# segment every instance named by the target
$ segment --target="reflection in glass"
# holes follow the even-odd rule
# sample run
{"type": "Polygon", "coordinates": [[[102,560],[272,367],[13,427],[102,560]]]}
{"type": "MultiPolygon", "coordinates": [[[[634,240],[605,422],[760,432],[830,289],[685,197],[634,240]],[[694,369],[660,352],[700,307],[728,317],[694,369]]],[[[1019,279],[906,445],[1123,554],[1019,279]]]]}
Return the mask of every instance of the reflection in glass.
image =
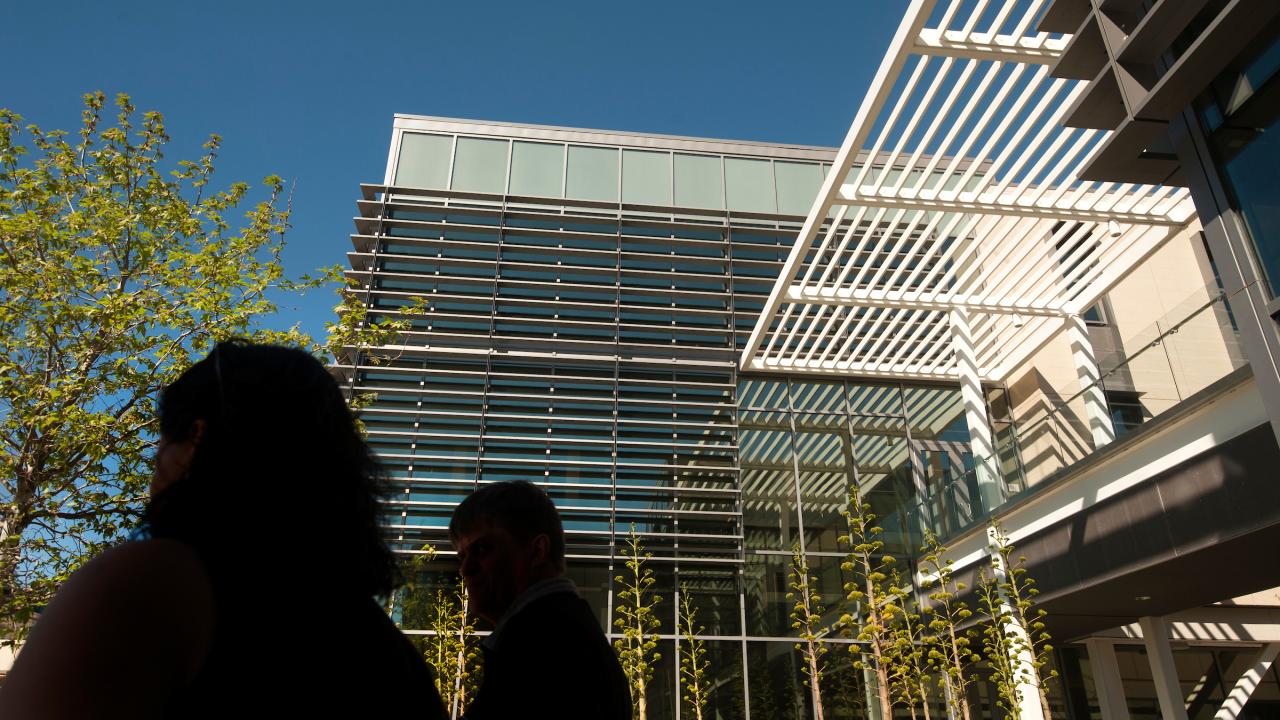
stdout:
{"type": "Polygon", "coordinates": [[[515,141],[512,148],[511,173],[509,194],[520,195],[552,197],[560,197],[562,193],[562,181],[564,158],[564,146],[558,144],[534,143],[515,141]]]}
{"type": "Polygon", "coordinates": [[[680,206],[698,208],[723,208],[723,191],[721,161],[720,156],[709,156],[676,154],[674,158],[674,179],[675,205],[680,206]]]}
{"type": "Polygon", "coordinates": [[[779,161],[774,163],[774,172],[776,180],[778,212],[793,215],[807,215],[813,204],[823,181],[823,173],[817,163],[800,163],[779,161]]]}
{"type": "Polygon", "coordinates": [[[504,189],[507,166],[508,142],[504,140],[498,140],[471,138],[458,138],[452,181],[452,189],[471,192],[502,193],[504,189]]]}
{"type": "Polygon", "coordinates": [[[566,194],[568,198],[613,202],[618,201],[618,157],[619,153],[618,149],[577,146],[569,146],[566,185],[566,194]]]}
{"type": "Polygon", "coordinates": [[[404,132],[402,136],[394,182],[397,185],[420,188],[446,188],[448,181],[449,165],[453,141],[452,136],[404,132]]]}
{"type": "Polygon", "coordinates": [[[724,158],[725,192],[728,209],[755,212],[773,213],[777,212],[771,164],[768,160],[753,160],[737,158],[724,158]]]}
{"type": "Polygon", "coordinates": [[[672,183],[671,157],[670,153],[633,150],[623,150],[622,165],[622,199],[624,203],[655,205],[671,205],[672,183]]]}

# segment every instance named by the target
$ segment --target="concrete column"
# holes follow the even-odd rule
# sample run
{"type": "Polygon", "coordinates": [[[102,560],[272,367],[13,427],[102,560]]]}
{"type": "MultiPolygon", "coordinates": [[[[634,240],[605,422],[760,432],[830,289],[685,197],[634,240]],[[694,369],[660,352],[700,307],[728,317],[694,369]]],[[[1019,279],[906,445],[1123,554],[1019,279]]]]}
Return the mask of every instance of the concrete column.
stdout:
{"type": "Polygon", "coordinates": [[[1129,720],[1127,705],[1113,645],[1110,641],[1091,637],[1086,643],[1096,691],[1103,720],[1129,720]]]}
{"type": "MultiPolygon", "coordinates": [[[[1007,635],[1018,638],[1021,648],[1011,660],[1020,680],[1017,685],[1018,704],[1016,720],[1047,720],[1041,702],[1038,685],[1028,680],[1037,676],[1034,656],[1031,650],[1031,640],[1026,628],[1014,618],[1011,600],[1001,592],[1000,597],[1006,619],[1004,630],[1007,635]]],[[[1003,583],[1007,581],[1008,569],[998,551],[997,529],[988,525],[988,549],[991,559],[993,572],[997,581],[1003,583]]]]}
{"type": "Polygon", "coordinates": [[[1086,415],[1095,449],[1101,447],[1115,439],[1115,433],[1106,401],[1104,389],[1099,382],[1101,375],[1087,330],[1087,326],[1081,315],[1071,316],[1067,323],[1067,335],[1069,340],[1086,410],[1086,415]]]}
{"type": "Polygon", "coordinates": [[[949,315],[952,345],[960,381],[963,406],[970,437],[971,450],[975,461],[975,473],[980,495],[977,499],[984,514],[1000,505],[1004,499],[995,470],[997,466],[992,431],[988,424],[985,403],[967,309],[951,310],[949,315]]]}
{"type": "Polygon", "coordinates": [[[1139,622],[1161,711],[1161,715],[1164,720],[1188,720],[1185,706],[1170,645],[1168,628],[1163,618],[1150,616],[1141,618],[1139,622]]]}
{"type": "Polygon", "coordinates": [[[1255,659],[1237,681],[1221,707],[1215,715],[1213,720],[1236,720],[1254,691],[1270,668],[1280,651],[1280,643],[1271,643],[1262,647],[1255,659]]]}

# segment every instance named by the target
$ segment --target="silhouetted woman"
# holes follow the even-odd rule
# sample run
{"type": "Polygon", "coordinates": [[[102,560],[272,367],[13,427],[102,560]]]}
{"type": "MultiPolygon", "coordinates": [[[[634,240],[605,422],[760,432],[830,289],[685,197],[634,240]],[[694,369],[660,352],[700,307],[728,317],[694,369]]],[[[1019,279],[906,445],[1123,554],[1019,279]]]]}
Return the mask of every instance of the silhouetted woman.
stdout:
{"type": "Polygon", "coordinates": [[[38,621],[0,693],[0,716],[8,718],[327,716],[444,717],[443,707],[424,661],[375,602],[395,585],[397,567],[376,526],[383,475],[357,431],[335,381],[318,361],[300,350],[226,341],[163,390],[160,399],[161,432],[145,526],[146,538],[104,552],[68,580],[38,621]]]}

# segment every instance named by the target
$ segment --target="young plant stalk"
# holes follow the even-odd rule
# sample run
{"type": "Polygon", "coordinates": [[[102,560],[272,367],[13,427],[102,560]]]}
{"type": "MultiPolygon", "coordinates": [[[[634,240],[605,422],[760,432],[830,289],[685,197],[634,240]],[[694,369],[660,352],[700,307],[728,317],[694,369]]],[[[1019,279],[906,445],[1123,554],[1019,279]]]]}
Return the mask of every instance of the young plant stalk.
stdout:
{"type": "Polygon", "coordinates": [[[928,687],[932,679],[929,670],[927,655],[928,648],[932,645],[931,638],[926,637],[924,624],[909,585],[901,584],[896,570],[893,574],[893,585],[900,594],[900,612],[892,628],[893,643],[889,657],[889,672],[894,694],[908,709],[913,720],[917,719],[917,706],[920,710],[923,720],[931,720],[928,687]]]}
{"type": "Polygon", "coordinates": [[[873,673],[876,681],[876,694],[883,719],[892,718],[892,703],[890,695],[888,657],[893,640],[891,625],[900,609],[895,602],[895,594],[889,582],[889,574],[895,561],[893,557],[883,553],[882,529],[875,524],[876,517],[863,499],[855,483],[849,491],[846,509],[842,512],[848,524],[850,534],[839,537],[839,541],[848,548],[842,569],[853,574],[854,579],[844,585],[846,600],[854,604],[854,613],[843,613],[837,624],[845,637],[853,637],[863,644],[863,649],[851,649],[854,654],[853,667],[873,673]]]}
{"type": "Polygon", "coordinates": [[[682,695],[688,715],[695,720],[704,720],[704,715],[709,699],[711,684],[708,675],[709,663],[705,657],[706,651],[704,642],[702,638],[705,628],[697,623],[697,611],[686,588],[682,586],[679,610],[679,623],[682,642],[679,653],[682,695]]]}
{"type": "Polygon", "coordinates": [[[970,669],[980,658],[973,648],[973,630],[958,630],[972,615],[966,604],[956,598],[966,587],[954,579],[952,560],[946,558],[946,549],[932,532],[926,530],[920,563],[923,589],[927,591],[930,602],[927,625],[935,640],[930,646],[928,652],[929,663],[938,672],[938,682],[948,705],[950,715],[961,720],[972,720],[967,697],[972,680],[970,669]]]}
{"type": "Polygon", "coordinates": [[[988,530],[991,565],[980,572],[979,593],[987,622],[984,628],[984,648],[997,688],[998,703],[1010,713],[1023,720],[1048,720],[1050,716],[1044,679],[1056,677],[1056,671],[1050,669],[1045,673],[1053,649],[1043,622],[1044,611],[1034,607],[1033,599],[1037,592],[1022,566],[1024,558],[1012,559],[1013,547],[997,523],[993,522],[988,530]]]}
{"type": "Polygon", "coordinates": [[[623,587],[617,594],[618,602],[615,606],[614,626],[622,631],[623,637],[614,641],[621,665],[632,691],[634,717],[638,720],[647,720],[647,687],[653,675],[654,665],[662,656],[657,652],[659,619],[654,609],[662,598],[652,593],[651,588],[655,581],[652,570],[646,566],[652,555],[643,548],[633,523],[624,550],[626,572],[614,578],[623,587]]]}
{"type": "Polygon", "coordinates": [[[811,576],[807,561],[798,544],[793,547],[792,562],[788,580],[789,591],[785,597],[793,603],[791,613],[792,625],[802,642],[796,643],[795,648],[801,652],[804,659],[803,671],[806,676],[804,684],[809,688],[815,720],[824,720],[824,712],[820,686],[822,675],[822,659],[828,648],[818,640],[827,630],[821,622],[825,609],[820,603],[820,597],[815,589],[816,578],[811,576]]]}

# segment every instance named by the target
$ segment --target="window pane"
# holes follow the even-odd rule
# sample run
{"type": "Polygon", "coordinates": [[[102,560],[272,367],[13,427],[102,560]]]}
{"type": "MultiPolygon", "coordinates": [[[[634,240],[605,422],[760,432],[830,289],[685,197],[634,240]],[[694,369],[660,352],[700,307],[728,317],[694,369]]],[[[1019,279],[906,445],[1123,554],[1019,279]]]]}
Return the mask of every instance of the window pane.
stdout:
{"type": "Polygon", "coordinates": [[[675,204],[679,206],[705,208],[723,208],[723,190],[721,172],[721,158],[717,156],[700,156],[676,154],[674,160],[675,184],[675,204]]]}
{"type": "Polygon", "coordinates": [[[445,135],[435,135],[405,132],[402,136],[396,171],[394,177],[394,184],[408,187],[431,188],[447,188],[450,155],[452,150],[452,137],[445,135]]]}
{"type": "Polygon", "coordinates": [[[614,149],[570,146],[568,151],[567,198],[617,202],[618,169],[618,151],[614,149]]]}
{"type": "Polygon", "coordinates": [[[727,202],[729,210],[739,210],[757,212],[777,212],[770,161],[765,160],[751,160],[735,158],[725,158],[725,178],[727,202]]]}
{"type": "Polygon", "coordinates": [[[623,150],[623,178],[622,182],[623,202],[636,204],[671,205],[671,162],[669,153],[643,151],[623,150]]]}
{"type": "Polygon", "coordinates": [[[452,189],[475,192],[502,193],[504,189],[508,142],[504,140],[494,140],[470,138],[458,138],[452,183],[452,189]]]}
{"type": "Polygon", "coordinates": [[[514,195],[526,195],[548,197],[561,197],[562,187],[564,145],[555,144],[520,142],[516,141],[513,145],[511,175],[509,192],[514,195]]]}
{"type": "Polygon", "coordinates": [[[803,163],[775,162],[774,167],[777,190],[778,212],[786,214],[807,215],[821,187],[823,175],[820,165],[803,163]]]}

